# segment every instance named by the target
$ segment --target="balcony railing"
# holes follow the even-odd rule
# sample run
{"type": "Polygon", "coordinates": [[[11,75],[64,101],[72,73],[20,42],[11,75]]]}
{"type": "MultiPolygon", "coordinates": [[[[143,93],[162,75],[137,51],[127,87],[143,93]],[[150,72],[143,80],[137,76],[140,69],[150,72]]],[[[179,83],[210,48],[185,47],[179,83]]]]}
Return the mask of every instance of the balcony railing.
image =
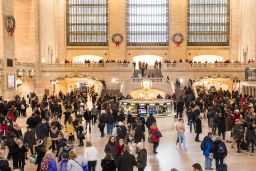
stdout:
{"type": "Polygon", "coordinates": [[[166,63],[166,67],[169,68],[175,68],[184,67],[197,68],[201,68],[205,67],[209,68],[210,66],[210,68],[225,67],[249,67],[256,66],[256,63],[244,64],[246,63],[166,63]]]}
{"type": "Polygon", "coordinates": [[[15,62],[15,65],[18,66],[31,67],[35,67],[35,63],[23,62],[15,62]]]}

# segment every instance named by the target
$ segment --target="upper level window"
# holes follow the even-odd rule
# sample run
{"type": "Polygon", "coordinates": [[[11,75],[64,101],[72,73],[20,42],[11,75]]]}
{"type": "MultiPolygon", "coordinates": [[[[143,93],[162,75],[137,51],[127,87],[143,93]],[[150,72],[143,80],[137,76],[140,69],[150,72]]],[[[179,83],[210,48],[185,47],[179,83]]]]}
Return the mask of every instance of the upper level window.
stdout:
{"type": "Polygon", "coordinates": [[[127,0],[127,44],[132,46],[149,45],[160,46],[164,46],[168,45],[168,17],[169,5],[168,0],[127,0]]]}
{"type": "Polygon", "coordinates": [[[108,33],[108,0],[67,0],[67,45],[76,46],[90,45],[101,46],[108,45],[108,37],[107,39],[108,33]]]}
{"type": "Polygon", "coordinates": [[[230,22],[230,0],[188,0],[189,4],[188,5],[188,45],[195,46],[229,46],[230,22]]]}

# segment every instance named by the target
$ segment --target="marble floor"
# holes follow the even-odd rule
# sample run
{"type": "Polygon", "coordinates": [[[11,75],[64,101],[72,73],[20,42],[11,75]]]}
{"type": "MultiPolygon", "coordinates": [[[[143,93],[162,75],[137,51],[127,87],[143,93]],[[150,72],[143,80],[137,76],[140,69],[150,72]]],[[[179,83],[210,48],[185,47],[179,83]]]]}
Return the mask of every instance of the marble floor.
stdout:
{"type": "MultiPolygon", "coordinates": [[[[176,168],[180,171],[192,171],[192,164],[197,162],[204,166],[204,158],[200,149],[200,143],[194,141],[195,135],[189,132],[189,127],[186,127],[186,133],[185,135],[187,150],[179,150],[175,144],[176,140],[176,132],[174,126],[176,121],[175,121],[174,117],[166,117],[164,118],[157,118],[157,122],[160,129],[163,135],[160,144],[158,148],[158,154],[154,155],[152,152],[152,145],[147,142],[146,141],[145,145],[148,151],[148,162],[147,167],[144,171],[169,171],[173,168],[176,168]]],[[[255,171],[256,167],[255,156],[246,155],[246,152],[238,154],[235,149],[231,149],[231,144],[227,144],[228,150],[228,156],[225,160],[228,166],[228,171],[255,171]]],[[[98,158],[97,171],[101,171],[100,161],[105,155],[104,151],[104,147],[107,141],[108,141],[108,137],[101,138],[97,126],[95,125],[92,130],[92,133],[86,135],[86,139],[91,140],[98,150],[99,153],[98,158]]],[[[206,135],[208,131],[206,120],[203,120],[203,134],[201,134],[200,139],[202,140],[204,135],[206,135]]],[[[27,161],[25,171],[32,171],[36,170],[36,166],[32,164],[27,161]]],[[[24,130],[26,126],[25,123],[26,118],[19,118],[18,122],[24,130]]],[[[75,147],[79,154],[83,155],[83,147],[75,147]]],[[[134,169],[135,171],[138,169],[134,169]]]]}

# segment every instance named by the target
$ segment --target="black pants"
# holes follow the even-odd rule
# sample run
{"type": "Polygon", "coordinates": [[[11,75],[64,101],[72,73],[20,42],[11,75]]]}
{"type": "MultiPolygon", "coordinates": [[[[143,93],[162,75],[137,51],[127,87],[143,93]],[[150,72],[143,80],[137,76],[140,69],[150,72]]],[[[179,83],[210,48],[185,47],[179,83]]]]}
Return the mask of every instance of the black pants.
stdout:
{"type": "Polygon", "coordinates": [[[215,159],[216,163],[216,170],[218,168],[219,164],[223,164],[223,160],[225,159],[221,158],[217,158],[215,159]]]}
{"type": "Polygon", "coordinates": [[[79,144],[80,146],[84,146],[83,138],[79,139],[79,144]]]}
{"type": "Polygon", "coordinates": [[[92,115],[92,124],[95,124],[97,121],[97,116],[96,115],[92,115]]]}
{"type": "Polygon", "coordinates": [[[218,135],[221,136],[222,135],[223,136],[223,140],[225,140],[225,131],[220,131],[220,129],[218,129],[218,135]]]}
{"type": "Polygon", "coordinates": [[[24,163],[26,163],[21,160],[13,160],[13,168],[18,168],[22,171],[24,170],[24,163]]]}
{"type": "Polygon", "coordinates": [[[53,153],[56,149],[57,151],[58,144],[58,140],[52,140],[52,144],[49,148],[53,149],[52,150],[53,153]]]}
{"type": "Polygon", "coordinates": [[[195,141],[199,141],[199,134],[201,133],[196,133],[196,136],[195,141]]]}
{"type": "Polygon", "coordinates": [[[159,142],[153,142],[153,152],[156,152],[157,147],[159,146],[159,142]]]}
{"type": "Polygon", "coordinates": [[[88,167],[89,171],[95,171],[96,169],[96,165],[97,161],[88,161],[88,167]]]}
{"type": "Polygon", "coordinates": [[[75,141],[74,135],[70,135],[68,138],[69,141],[75,141]]]}
{"type": "Polygon", "coordinates": [[[101,137],[105,136],[104,135],[104,126],[103,128],[99,128],[101,133],[101,137]]]}
{"type": "Polygon", "coordinates": [[[214,127],[213,125],[212,130],[213,135],[216,135],[216,131],[217,129],[215,125],[214,127]]]}
{"type": "Polygon", "coordinates": [[[145,168],[138,168],[138,171],[144,171],[145,168]]]}
{"type": "Polygon", "coordinates": [[[241,141],[241,139],[237,139],[236,141],[237,145],[237,149],[239,153],[241,151],[240,147],[241,141]]]}

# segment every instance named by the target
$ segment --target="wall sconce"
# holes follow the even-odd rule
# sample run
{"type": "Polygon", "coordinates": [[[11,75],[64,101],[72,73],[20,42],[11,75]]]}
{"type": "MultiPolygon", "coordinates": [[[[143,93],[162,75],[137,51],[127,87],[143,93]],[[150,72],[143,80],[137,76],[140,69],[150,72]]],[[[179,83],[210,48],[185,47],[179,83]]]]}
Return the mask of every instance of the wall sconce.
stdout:
{"type": "Polygon", "coordinates": [[[28,75],[29,73],[29,77],[35,77],[35,70],[33,69],[31,70],[29,70],[28,75]]]}
{"type": "Polygon", "coordinates": [[[23,77],[25,74],[25,70],[20,69],[18,70],[17,71],[17,76],[19,77],[23,77]]]}

